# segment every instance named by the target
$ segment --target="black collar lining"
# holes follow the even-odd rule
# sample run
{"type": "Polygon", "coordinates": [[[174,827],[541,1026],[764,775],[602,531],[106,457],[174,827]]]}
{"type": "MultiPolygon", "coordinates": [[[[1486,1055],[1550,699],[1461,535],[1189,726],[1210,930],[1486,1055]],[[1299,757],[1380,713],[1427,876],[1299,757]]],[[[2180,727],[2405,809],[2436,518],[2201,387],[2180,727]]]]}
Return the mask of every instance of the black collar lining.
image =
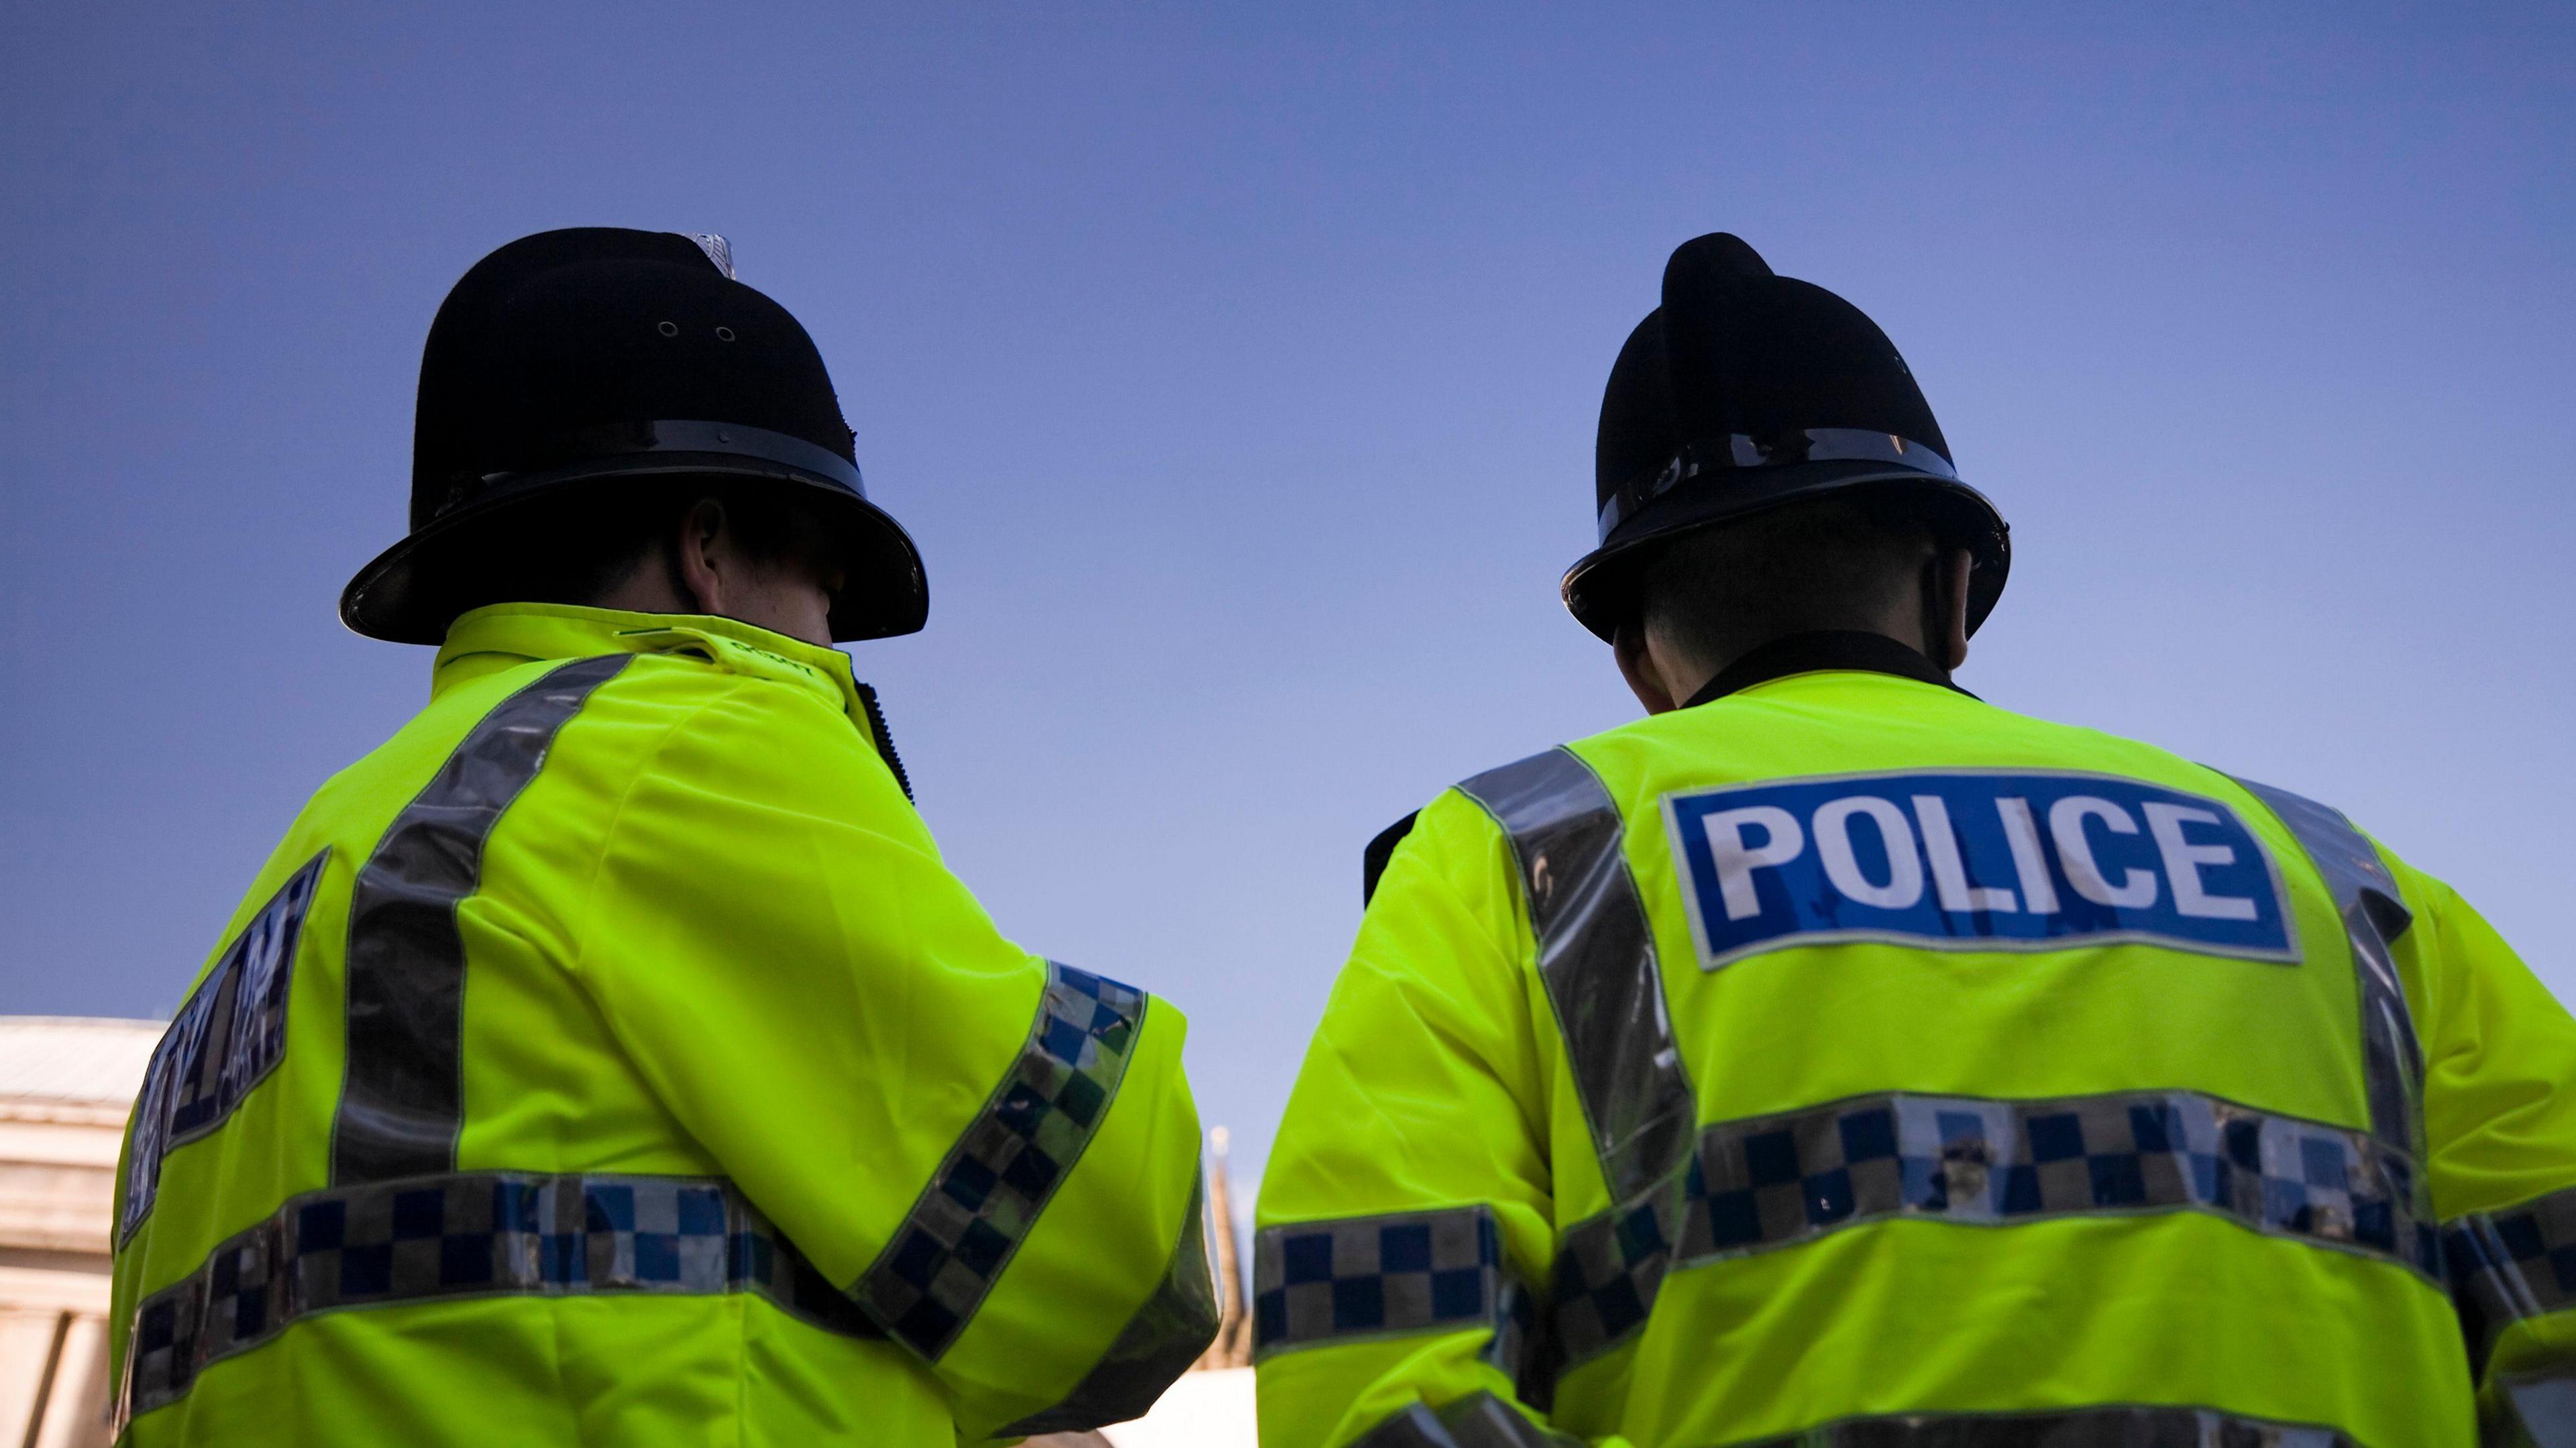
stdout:
{"type": "Polygon", "coordinates": [[[1836,630],[1794,634],[1757,646],[1728,665],[1690,697],[1681,707],[1697,707],[1768,681],[1800,673],[1829,670],[1861,671],[1886,674],[1936,685],[1974,699],[1925,655],[1897,640],[1873,632],[1836,630]]]}

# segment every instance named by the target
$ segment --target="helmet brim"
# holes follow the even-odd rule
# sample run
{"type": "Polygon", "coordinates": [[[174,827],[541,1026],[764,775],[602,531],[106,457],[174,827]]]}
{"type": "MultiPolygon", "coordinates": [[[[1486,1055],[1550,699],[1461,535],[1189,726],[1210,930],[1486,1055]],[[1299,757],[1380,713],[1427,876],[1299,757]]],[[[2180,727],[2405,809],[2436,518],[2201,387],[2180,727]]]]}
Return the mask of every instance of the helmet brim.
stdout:
{"type": "Polygon", "coordinates": [[[1918,492],[1953,513],[1952,525],[1944,529],[1973,554],[1967,627],[1972,636],[1991,612],[2004,587],[2010,568],[2009,529],[1994,506],[1977,490],[1961,482],[1912,469],[1864,460],[1829,460],[1738,471],[1727,476],[1724,486],[1697,493],[1677,489],[1613,530],[1601,546],[1574,563],[1561,582],[1561,597],[1578,622],[1605,642],[1612,641],[1619,626],[1636,615],[1642,570],[1662,547],[1685,535],[1788,505],[1863,487],[1899,487],[1918,492]]]}
{"type": "Polygon", "coordinates": [[[345,626],[366,637],[401,643],[440,644],[457,615],[489,598],[475,598],[471,586],[478,557],[486,557],[496,530],[511,530],[545,507],[687,479],[764,481],[775,484],[811,509],[827,530],[846,582],[827,619],[833,642],[847,642],[914,634],[926,624],[928,598],[925,571],[916,544],[891,516],[843,483],[789,464],[734,454],[673,451],[608,458],[519,485],[505,485],[422,526],[359,569],[344,590],[339,610],[345,626]]]}

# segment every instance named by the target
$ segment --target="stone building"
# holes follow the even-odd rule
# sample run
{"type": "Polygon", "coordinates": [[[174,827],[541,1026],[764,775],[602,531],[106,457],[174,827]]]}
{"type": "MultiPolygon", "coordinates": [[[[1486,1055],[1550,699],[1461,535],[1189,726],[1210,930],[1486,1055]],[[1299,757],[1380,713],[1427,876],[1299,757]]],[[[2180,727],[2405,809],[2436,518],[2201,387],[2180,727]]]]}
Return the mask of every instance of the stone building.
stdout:
{"type": "Polygon", "coordinates": [[[164,1024],[155,1022],[0,1016],[0,1442],[31,1448],[92,1448],[105,1443],[109,1390],[106,1334],[114,1173],[127,1113],[164,1024]]]}

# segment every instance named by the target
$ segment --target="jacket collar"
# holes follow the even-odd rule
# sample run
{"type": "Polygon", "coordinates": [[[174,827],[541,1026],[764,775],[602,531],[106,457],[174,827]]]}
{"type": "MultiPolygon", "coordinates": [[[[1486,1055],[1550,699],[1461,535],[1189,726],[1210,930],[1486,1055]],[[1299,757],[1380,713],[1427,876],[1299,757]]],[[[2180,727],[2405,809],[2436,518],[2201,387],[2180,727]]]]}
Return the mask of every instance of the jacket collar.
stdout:
{"type": "Polygon", "coordinates": [[[433,665],[432,699],[458,686],[528,662],[627,653],[695,652],[737,665],[739,670],[799,683],[823,695],[866,730],[868,717],[847,655],[834,648],[814,645],[732,619],[713,616],[640,613],[561,604],[504,603],[469,611],[453,623],[433,665]]]}
{"type": "Polygon", "coordinates": [[[1696,707],[1765,682],[1801,673],[1835,670],[1886,674],[1935,685],[1972,698],[1977,697],[1953,683],[1948,674],[1920,652],[1890,637],[1865,631],[1817,631],[1786,636],[1755,647],[1728,665],[1687,700],[1683,708],[1696,707]]]}

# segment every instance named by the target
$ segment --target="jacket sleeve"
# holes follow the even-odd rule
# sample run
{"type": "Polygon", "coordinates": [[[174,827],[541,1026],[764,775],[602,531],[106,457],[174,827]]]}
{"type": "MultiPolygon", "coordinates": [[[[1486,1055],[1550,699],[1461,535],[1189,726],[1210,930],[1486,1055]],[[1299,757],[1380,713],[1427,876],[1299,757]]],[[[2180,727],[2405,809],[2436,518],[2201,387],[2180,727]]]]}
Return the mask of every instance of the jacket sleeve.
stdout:
{"type": "Polygon", "coordinates": [[[2559,1441],[2576,1430],[2576,1021],[2480,915],[2443,883],[2404,869],[2399,879],[2415,918],[2409,932],[2424,1001],[2425,1105],[2431,1187],[2472,1363],[2478,1372],[2484,1442],[2559,1441]]]}
{"type": "Polygon", "coordinates": [[[736,681],[671,728],[620,804],[597,870],[576,970],[608,1025],[674,1117],[817,1270],[944,1383],[964,1438],[1089,1426],[1139,1415],[1206,1345],[1217,1323],[1201,1222],[1198,1124],[1180,1064],[1184,1019],[1166,1003],[1113,981],[1036,958],[1004,938],[943,861],[888,769],[847,718],[800,690],[758,679],[736,681]]]}
{"type": "Polygon", "coordinates": [[[1515,1391],[1554,1240],[1545,1083],[1550,1066],[1523,967],[1516,889],[1501,834],[1474,804],[1451,792],[1429,806],[1387,864],[1299,1075],[1263,1178],[1257,1221],[1254,1301],[1260,1434],[1264,1448],[1491,1448],[1569,1442],[1515,1391]]]}

